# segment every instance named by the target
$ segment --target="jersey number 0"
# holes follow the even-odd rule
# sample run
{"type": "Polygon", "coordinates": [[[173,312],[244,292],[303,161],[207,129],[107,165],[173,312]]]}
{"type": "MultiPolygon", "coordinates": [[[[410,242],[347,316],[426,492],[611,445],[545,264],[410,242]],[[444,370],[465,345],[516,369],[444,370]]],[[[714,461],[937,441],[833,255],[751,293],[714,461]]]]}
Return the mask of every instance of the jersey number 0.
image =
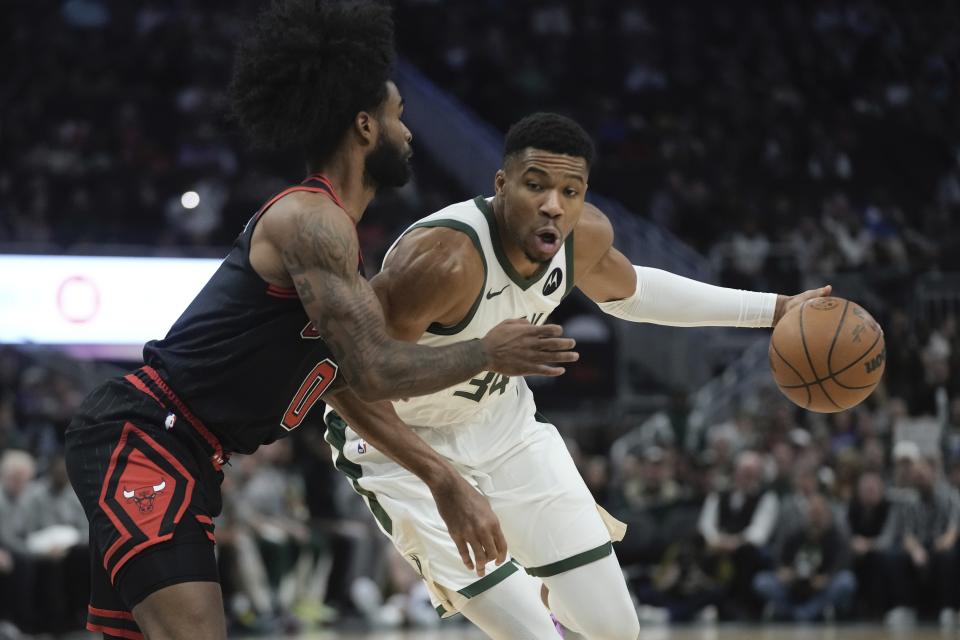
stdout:
{"type": "Polygon", "coordinates": [[[298,427],[335,378],[337,373],[338,366],[328,358],[317,364],[307,375],[291,401],[281,421],[281,426],[289,431],[298,427]]]}

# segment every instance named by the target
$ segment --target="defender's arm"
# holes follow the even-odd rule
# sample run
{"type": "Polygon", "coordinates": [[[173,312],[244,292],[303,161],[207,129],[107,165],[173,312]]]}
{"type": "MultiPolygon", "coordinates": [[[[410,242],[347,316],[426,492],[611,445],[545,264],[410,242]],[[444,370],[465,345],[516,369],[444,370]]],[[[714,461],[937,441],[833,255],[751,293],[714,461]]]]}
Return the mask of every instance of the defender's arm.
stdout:
{"type": "Polygon", "coordinates": [[[568,341],[558,340],[559,327],[512,326],[496,335],[493,331],[482,340],[474,340],[441,348],[430,348],[397,341],[387,335],[382,310],[370,286],[357,272],[358,241],[352,222],[338,207],[324,200],[312,207],[285,207],[264,217],[261,223],[267,238],[277,250],[311,320],[336,357],[345,378],[359,395],[366,399],[398,398],[431,393],[466,379],[482,370],[521,369],[526,373],[557,375],[563,372],[545,363],[568,361],[568,354],[551,352],[569,348],[568,341]]]}
{"type": "Polygon", "coordinates": [[[348,388],[327,395],[324,399],[353,429],[371,445],[420,478],[430,490],[449,534],[455,543],[465,567],[483,577],[488,562],[495,561],[499,565],[505,561],[508,546],[498,520],[486,499],[462,478],[453,466],[422,440],[399,418],[390,402],[367,403],[360,399],[348,388]]]}

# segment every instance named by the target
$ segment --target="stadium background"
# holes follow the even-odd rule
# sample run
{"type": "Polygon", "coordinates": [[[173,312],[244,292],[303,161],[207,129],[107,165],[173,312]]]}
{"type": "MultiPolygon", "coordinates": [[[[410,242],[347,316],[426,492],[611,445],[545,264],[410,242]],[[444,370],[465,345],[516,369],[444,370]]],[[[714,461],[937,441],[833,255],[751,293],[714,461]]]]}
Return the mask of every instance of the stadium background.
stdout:
{"type": "MultiPolygon", "coordinates": [[[[889,499],[893,533],[865,571],[880,571],[840,621],[908,621],[896,593],[869,591],[897,555],[917,499],[911,467],[928,458],[955,511],[960,480],[960,345],[955,324],[960,296],[960,8],[953,2],[695,2],[515,0],[399,0],[395,4],[401,62],[396,71],[414,137],[416,179],[401,191],[379,195],[359,227],[368,269],[374,269],[388,244],[407,223],[448,203],[490,191],[502,135],[509,123],[534,110],[556,110],[577,118],[594,136],[600,155],[590,179],[591,192],[614,221],[618,244],[634,261],[729,286],[790,293],[825,283],[869,309],[886,329],[886,380],[873,396],[857,409],[827,417],[796,410],[772,388],[765,357],[767,331],[626,326],[601,315],[583,297],[570,300],[555,316],[582,345],[583,362],[559,380],[535,384],[541,408],[561,428],[594,495],[633,526],[618,551],[646,619],[663,621],[662,596],[689,598],[661,581],[663,575],[700,563],[697,520],[706,494],[730,485],[738,452],[761,451],[764,483],[780,498],[776,525],[760,548],[773,565],[790,531],[802,530],[812,494],[826,495],[845,541],[861,474],[879,473],[889,499]]],[[[0,254],[219,258],[259,203],[303,172],[294,159],[251,151],[226,115],[223,98],[235,40],[258,3],[219,1],[12,0],[0,25],[0,254]],[[180,201],[186,190],[199,194],[199,206],[187,210],[180,201]]],[[[297,431],[291,439],[232,465],[225,484],[227,508],[218,529],[232,633],[279,634],[299,629],[433,625],[410,572],[396,560],[345,483],[334,473],[321,434],[297,431]]],[[[0,566],[8,619],[36,633],[73,629],[83,600],[83,543],[52,551],[29,536],[52,524],[83,526],[59,487],[63,428],[87,390],[101,378],[132,364],[125,351],[0,344],[1,548],[17,558],[18,573],[0,566]]],[[[698,588],[717,595],[708,604],[720,620],[762,621],[762,601],[741,607],[720,574],[698,588]]],[[[0,291],[31,273],[0,272],[0,291]]],[[[919,609],[920,621],[942,621],[940,606],[919,609]]],[[[929,584],[928,605],[947,593],[929,584]]]]}

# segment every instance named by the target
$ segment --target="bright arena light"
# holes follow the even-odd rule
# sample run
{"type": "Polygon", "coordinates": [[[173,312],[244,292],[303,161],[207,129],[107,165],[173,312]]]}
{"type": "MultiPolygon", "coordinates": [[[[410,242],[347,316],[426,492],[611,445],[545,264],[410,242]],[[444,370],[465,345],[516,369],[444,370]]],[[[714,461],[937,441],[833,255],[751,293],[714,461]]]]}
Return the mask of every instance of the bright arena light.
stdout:
{"type": "Polygon", "coordinates": [[[184,208],[189,209],[193,209],[197,207],[199,203],[200,199],[199,194],[194,191],[188,191],[183,193],[181,197],[181,203],[184,208]]]}

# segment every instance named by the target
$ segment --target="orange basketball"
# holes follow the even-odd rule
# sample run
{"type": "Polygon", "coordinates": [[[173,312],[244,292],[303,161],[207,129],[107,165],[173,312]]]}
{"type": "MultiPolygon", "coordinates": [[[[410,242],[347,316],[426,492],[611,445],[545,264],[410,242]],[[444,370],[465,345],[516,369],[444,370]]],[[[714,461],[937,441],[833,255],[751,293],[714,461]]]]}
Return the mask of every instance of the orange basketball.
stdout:
{"type": "Polygon", "coordinates": [[[854,407],[870,395],[881,379],[885,365],[885,345],[882,329],[872,316],[856,303],[837,297],[827,297],[808,300],[782,317],[774,328],[769,348],[769,360],[774,379],[783,393],[796,404],[811,411],[827,413],[837,412],[854,407]]]}

